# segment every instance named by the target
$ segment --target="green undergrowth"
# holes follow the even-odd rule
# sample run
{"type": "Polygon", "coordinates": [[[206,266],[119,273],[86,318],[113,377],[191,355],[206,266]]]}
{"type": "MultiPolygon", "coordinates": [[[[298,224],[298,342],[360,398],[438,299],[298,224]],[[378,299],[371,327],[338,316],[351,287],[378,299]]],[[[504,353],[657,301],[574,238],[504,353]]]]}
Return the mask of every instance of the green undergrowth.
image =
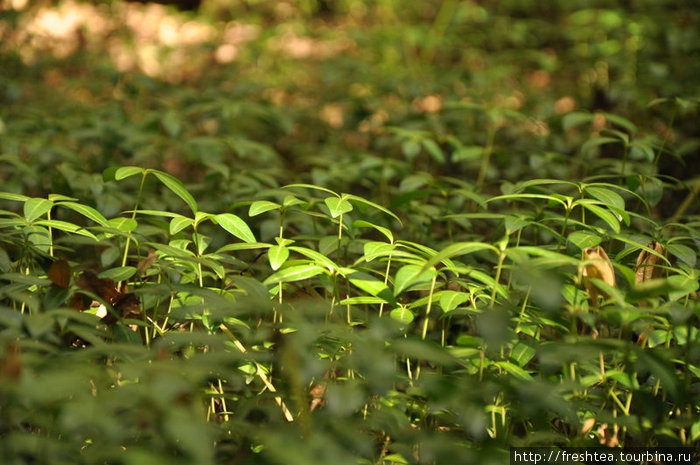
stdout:
{"type": "Polygon", "coordinates": [[[700,361],[698,111],[697,44],[700,19],[694,8],[663,1],[603,2],[443,1],[205,1],[197,14],[116,1],[8,2],[0,17],[0,464],[299,464],[503,464],[512,446],[696,446],[700,441],[700,361]],[[64,36],[55,38],[40,27],[48,19],[69,18],[64,36]],[[229,63],[217,62],[221,45],[235,55],[229,63]],[[201,31],[211,31],[200,43],[192,38],[201,31]]]}
{"type": "Polygon", "coordinates": [[[537,179],[509,186],[508,193],[488,198],[454,188],[445,204],[470,207],[436,217],[431,226],[445,231],[429,244],[402,239],[406,219],[367,199],[309,184],[294,184],[264,191],[256,199],[219,212],[204,212],[182,181],[162,171],[129,166],[105,170],[101,188],[134,199],[123,213],[109,218],[79,199],[57,194],[42,198],[4,192],[0,257],[2,287],[0,388],[2,392],[1,452],[5,463],[201,463],[501,463],[507,460],[507,447],[517,445],[689,445],[698,439],[698,316],[697,228],[693,223],[658,224],[642,214],[648,207],[647,197],[605,179],[582,183],[537,179]],[[582,283],[583,249],[600,245],[608,249],[618,278],[616,286],[592,280],[608,297],[601,302],[590,300],[582,283]],[[81,269],[129,286],[117,291],[138,297],[138,312],[124,316],[120,300],[81,284],[81,269]],[[635,260],[653,239],[664,246],[661,277],[635,285],[635,260]],[[93,306],[79,312],[72,303],[82,293],[105,305],[114,318],[100,320],[93,306]],[[180,204],[174,209],[145,208],[156,195],[180,204]],[[59,274],[57,260],[66,260],[72,272],[59,274]]]}

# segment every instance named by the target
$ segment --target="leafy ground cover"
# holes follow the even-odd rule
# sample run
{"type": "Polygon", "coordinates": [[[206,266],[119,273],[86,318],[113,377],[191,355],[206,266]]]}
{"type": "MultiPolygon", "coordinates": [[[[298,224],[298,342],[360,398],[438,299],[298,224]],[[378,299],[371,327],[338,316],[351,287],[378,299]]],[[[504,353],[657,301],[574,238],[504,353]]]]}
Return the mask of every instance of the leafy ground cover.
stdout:
{"type": "Polygon", "coordinates": [[[413,2],[239,2],[236,7],[212,0],[195,13],[117,2],[34,4],[6,0],[0,13],[0,203],[0,457],[3,463],[392,464],[505,463],[509,446],[694,446],[700,438],[700,353],[698,283],[698,63],[687,59],[698,47],[697,11],[649,1],[628,6],[554,1],[545,10],[531,2],[413,2]]]}

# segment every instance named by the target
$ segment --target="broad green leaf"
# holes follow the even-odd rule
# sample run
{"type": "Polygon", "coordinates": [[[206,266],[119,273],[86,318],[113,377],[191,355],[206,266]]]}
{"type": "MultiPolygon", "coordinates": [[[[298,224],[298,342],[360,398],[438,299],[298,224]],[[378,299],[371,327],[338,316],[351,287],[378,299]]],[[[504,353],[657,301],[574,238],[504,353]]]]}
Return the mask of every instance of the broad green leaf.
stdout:
{"type": "Polygon", "coordinates": [[[333,197],[329,197],[325,199],[324,198],[324,202],[329,209],[330,213],[333,218],[336,218],[345,213],[347,213],[353,210],[352,204],[347,200],[343,198],[333,197]]]}
{"type": "Polygon", "coordinates": [[[458,242],[460,243],[455,243],[448,246],[430,258],[428,260],[423,267],[423,269],[437,265],[437,264],[453,257],[461,256],[472,253],[484,250],[489,250],[498,254],[498,249],[490,244],[478,242],[458,242]]]}
{"type": "Polygon", "coordinates": [[[5,200],[17,201],[21,202],[25,202],[30,199],[30,198],[24,195],[7,192],[0,192],[0,199],[5,200]]]}
{"type": "Polygon", "coordinates": [[[97,238],[90,232],[76,225],[64,221],[54,220],[40,220],[35,222],[36,225],[40,225],[55,229],[80,235],[92,238],[92,239],[97,240],[97,238]]]}
{"type": "Polygon", "coordinates": [[[536,354],[536,346],[532,343],[521,342],[516,343],[511,354],[511,359],[515,361],[520,367],[524,367],[536,354]]]}
{"type": "Polygon", "coordinates": [[[453,310],[463,303],[468,301],[469,297],[467,293],[449,290],[443,291],[440,297],[440,305],[445,313],[453,310]]]}
{"type": "Polygon", "coordinates": [[[193,225],[193,220],[184,216],[176,216],[171,219],[169,226],[169,232],[170,236],[175,235],[184,229],[193,225]]]}
{"type": "Polygon", "coordinates": [[[681,244],[675,243],[670,243],[666,246],[669,253],[688,265],[688,266],[693,267],[695,266],[697,259],[697,253],[691,248],[681,244]]]}
{"type": "Polygon", "coordinates": [[[571,112],[562,117],[562,126],[565,131],[567,131],[574,127],[584,124],[589,123],[593,120],[594,116],[593,114],[585,112],[571,112]]]}
{"type": "Polygon", "coordinates": [[[348,270],[350,273],[346,275],[347,279],[355,286],[374,297],[379,297],[385,301],[385,302],[395,304],[395,300],[393,295],[387,285],[382,281],[370,274],[358,271],[348,270]]]}
{"type": "Polygon", "coordinates": [[[419,265],[406,265],[397,271],[394,281],[394,295],[397,296],[412,286],[416,284],[431,281],[436,276],[437,272],[434,268],[425,269],[419,265]]]}
{"type": "Polygon", "coordinates": [[[272,270],[278,270],[284,263],[288,258],[290,253],[287,247],[276,245],[278,246],[273,246],[268,249],[268,259],[272,270]]]}
{"type": "Polygon", "coordinates": [[[662,356],[661,352],[657,350],[639,350],[637,353],[637,364],[639,371],[649,371],[655,378],[659,380],[661,385],[668,393],[672,399],[676,401],[680,400],[683,383],[678,376],[672,364],[662,356]]]}
{"type": "Polygon", "coordinates": [[[311,278],[324,272],[324,268],[313,264],[305,264],[303,265],[295,265],[281,270],[268,277],[263,283],[266,285],[272,285],[284,282],[293,282],[311,278]]]}
{"type": "Polygon", "coordinates": [[[369,305],[380,304],[387,303],[385,299],[379,297],[369,296],[357,296],[343,299],[338,302],[341,305],[369,305]]]}
{"type": "Polygon", "coordinates": [[[187,190],[184,185],[180,180],[169,174],[158,170],[148,170],[155,176],[169,189],[183,200],[189,206],[193,213],[196,213],[198,209],[197,204],[194,198],[187,190]]]}
{"type": "Polygon", "coordinates": [[[668,282],[677,289],[669,292],[669,299],[673,301],[677,300],[697,290],[700,285],[698,282],[697,277],[692,278],[687,276],[679,275],[673,275],[667,278],[668,282]]]}
{"type": "Polygon", "coordinates": [[[314,250],[305,247],[295,246],[289,246],[289,250],[296,252],[305,256],[316,262],[317,265],[321,265],[327,268],[331,272],[338,269],[338,265],[326,256],[314,250]]]}
{"type": "Polygon", "coordinates": [[[589,139],[581,146],[580,151],[584,154],[588,152],[592,149],[601,145],[613,143],[620,143],[619,139],[611,137],[606,137],[596,136],[598,137],[593,137],[589,139]]]}
{"type": "Polygon", "coordinates": [[[106,218],[97,210],[89,206],[74,202],[60,202],[59,206],[68,208],[75,211],[98,224],[102,226],[107,226],[108,222],[106,218]]]}
{"type": "Polygon", "coordinates": [[[101,278],[108,278],[113,280],[117,282],[121,281],[125,281],[129,279],[136,274],[137,268],[132,266],[125,266],[121,267],[117,267],[106,270],[97,275],[101,278]]]}
{"type": "Polygon", "coordinates": [[[125,166],[121,167],[109,168],[103,172],[103,177],[105,181],[115,180],[118,181],[132,176],[138,174],[143,174],[144,170],[143,168],[134,166],[125,166]]]}
{"type": "Polygon", "coordinates": [[[415,317],[412,311],[407,308],[403,307],[393,309],[390,313],[391,318],[400,322],[406,325],[410,324],[414,319],[415,317]]]}
{"type": "Polygon", "coordinates": [[[625,210],[625,202],[623,198],[618,194],[612,190],[600,187],[586,187],[584,192],[591,197],[595,199],[600,201],[606,205],[610,205],[615,207],[621,210],[625,210]]]}
{"type": "Polygon", "coordinates": [[[429,154],[433,160],[440,164],[444,164],[446,160],[444,155],[442,151],[437,143],[431,139],[423,139],[421,142],[424,148],[429,154]]]}
{"type": "Polygon", "coordinates": [[[369,206],[379,210],[395,219],[401,226],[402,224],[400,218],[386,208],[378,204],[358,196],[350,194],[343,194],[346,199],[361,203],[369,206]]]}
{"type": "Polygon", "coordinates": [[[516,194],[508,194],[489,198],[486,202],[490,202],[498,200],[515,200],[538,199],[542,199],[547,200],[551,202],[555,202],[560,204],[566,208],[567,207],[567,203],[559,197],[554,195],[537,194],[521,193],[516,194]]]}
{"type": "Polygon", "coordinates": [[[567,240],[582,250],[589,247],[593,247],[601,243],[602,239],[599,235],[586,231],[574,231],[568,235],[567,240]]]}
{"type": "Polygon", "coordinates": [[[130,232],[134,230],[138,227],[137,221],[131,218],[117,217],[119,218],[113,218],[108,221],[108,226],[116,229],[123,232],[130,232]]]}
{"type": "MultiPolygon", "coordinates": [[[[294,184],[290,184],[283,187],[286,188],[306,188],[314,190],[317,190],[329,193],[339,198],[341,197],[338,194],[331,190],[323,187],[311,184],[299,183],[294,184]]],[[[287,206],[287,199],[285,199],[285,206],[287,206]]]]}
{"type": "Polygon", "coordinates": [[[397,247],[393,244],[382,242],[371,241],[365,243],[363,248],[364,252],[364,257],[367,262],[374,260],[375,258],[388,256],[392,255],[392,253],[395,249],[397,247]]]}
{"type": "Polygon", "coordinates": [[[361,220],[357,220],[352,223],[353,228],[357,228],[368,227],[373,228],[384,235],[388,239],[390,243],[394,243],[394,239],[393,235],[389,229],[381,226],[376,225],[367,221],[361,220]]]}
{"type": "Polygon", "coordinates": [[[586,203],[582,203],[583,207],[591,212],[597,216],[602,220],[616,233],[620,233],[620,223],[613,213],[599,206],[586,203]]]}
{"type": "Polygon", "coordinates": [[[40,198],[29,198],[24,204],[24,216],[27,221],[31,223],[48,212],[54,205],[54,203],[46,199],[40,198]]]}
{"type": "Polygon", "coordinates": [[[234,236],[248,243],[254,243],[256,240],[252,232],[246,223],[239,217],[230,213],[222,213],[214,216],[215,221],[225,230],[234,236]]]}
{"type": "Polygon", "coordinates": [[[496,366],[517,378],[527,381],[534,381],[533,377],[529,373],[519,366],[510,362],[504,361],[493,362],[496,366]]]}
{"type": "Polygon", "coordinates": [[[268,201],[262,200],[264,201],[256,201],[251,204],[249,208],[248,216],[253,217],[268,211],[281,208],[281,205],[274,202],[268,201]]]}

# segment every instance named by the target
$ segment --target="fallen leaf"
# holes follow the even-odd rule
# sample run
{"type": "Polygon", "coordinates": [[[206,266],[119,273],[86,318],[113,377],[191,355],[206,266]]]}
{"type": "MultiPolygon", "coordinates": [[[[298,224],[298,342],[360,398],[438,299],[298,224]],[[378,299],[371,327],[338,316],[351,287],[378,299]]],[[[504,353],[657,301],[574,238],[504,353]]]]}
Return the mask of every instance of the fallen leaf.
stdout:
{"type": "Polygon", "coordinates": [[[651,279],[661,277],[664,271],[661,265],[663,260],[659,255],[665,256],[665,251],[663,246],[656,241],[652,241],[647,247],[660,254],[656,255],[651,253],[646,250],[642,250],[637,258],[635,272],[635,283],[638,284],[651,279]]]}
{"type": "Polygon", "coordinates": [[[614,270],[613,266],[610,260],[602,246],[598,246],[586,248],[583,252],[584,259],[588,262],[584,266],[583,272],[584,284],[589,295],[591,302],[598,307],[598,296],[602,295],[606,298],[610,297],[606,292],[598,288],[591,280],[598,279],[612,287],[616,286],[614,270]]]}
{"type": "Polygon", "coordinates": [[[68,263],[65,259],[60,259],[52,263],[47,273],[48,277],[52,282],[52,283],[61,288],[66,289],[70,288],[70,280],[71,272],[70,267],[68,263]]]}

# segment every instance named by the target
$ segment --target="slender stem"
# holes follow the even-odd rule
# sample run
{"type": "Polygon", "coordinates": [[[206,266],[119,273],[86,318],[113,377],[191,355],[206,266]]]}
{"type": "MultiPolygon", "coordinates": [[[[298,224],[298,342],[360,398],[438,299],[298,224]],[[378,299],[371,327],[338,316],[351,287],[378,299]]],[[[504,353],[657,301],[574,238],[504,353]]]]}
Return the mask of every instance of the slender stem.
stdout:
{"type": "Polygon", "coordinates": [[[503,263],[506,256],[504,252],[500,252],[498,262],[494,284],[491,297],[491,301],[489,307],[489,308],[493,308],[495,302],[497,291],[497,287],[499,283],[501,275],[503,263]]]}
{"type": "MultiPolygon", "coordinates": [[[[131,220],[135,220],[137,211],[142,198],[143,191],[148,170],[143,172],[143,173],[136,200],[132,214],[131,220]]],[[[127,236],[124,252],[122,259],[122,267],[126,266],[131,239],[132,236],[130,231],[127,236]]],[[[122,283],[120,281],[119,285],[122,283]]]]}
{"type": "Polygon", "coordinates": [[[496,130],[495,124],[491,124],[489,127],[488,134],[487,144],[485,148],[482,157],[481,165],[476,184],[477,188],[481,188],[484,183],[492,152],[495,138],[496,130]]]}

